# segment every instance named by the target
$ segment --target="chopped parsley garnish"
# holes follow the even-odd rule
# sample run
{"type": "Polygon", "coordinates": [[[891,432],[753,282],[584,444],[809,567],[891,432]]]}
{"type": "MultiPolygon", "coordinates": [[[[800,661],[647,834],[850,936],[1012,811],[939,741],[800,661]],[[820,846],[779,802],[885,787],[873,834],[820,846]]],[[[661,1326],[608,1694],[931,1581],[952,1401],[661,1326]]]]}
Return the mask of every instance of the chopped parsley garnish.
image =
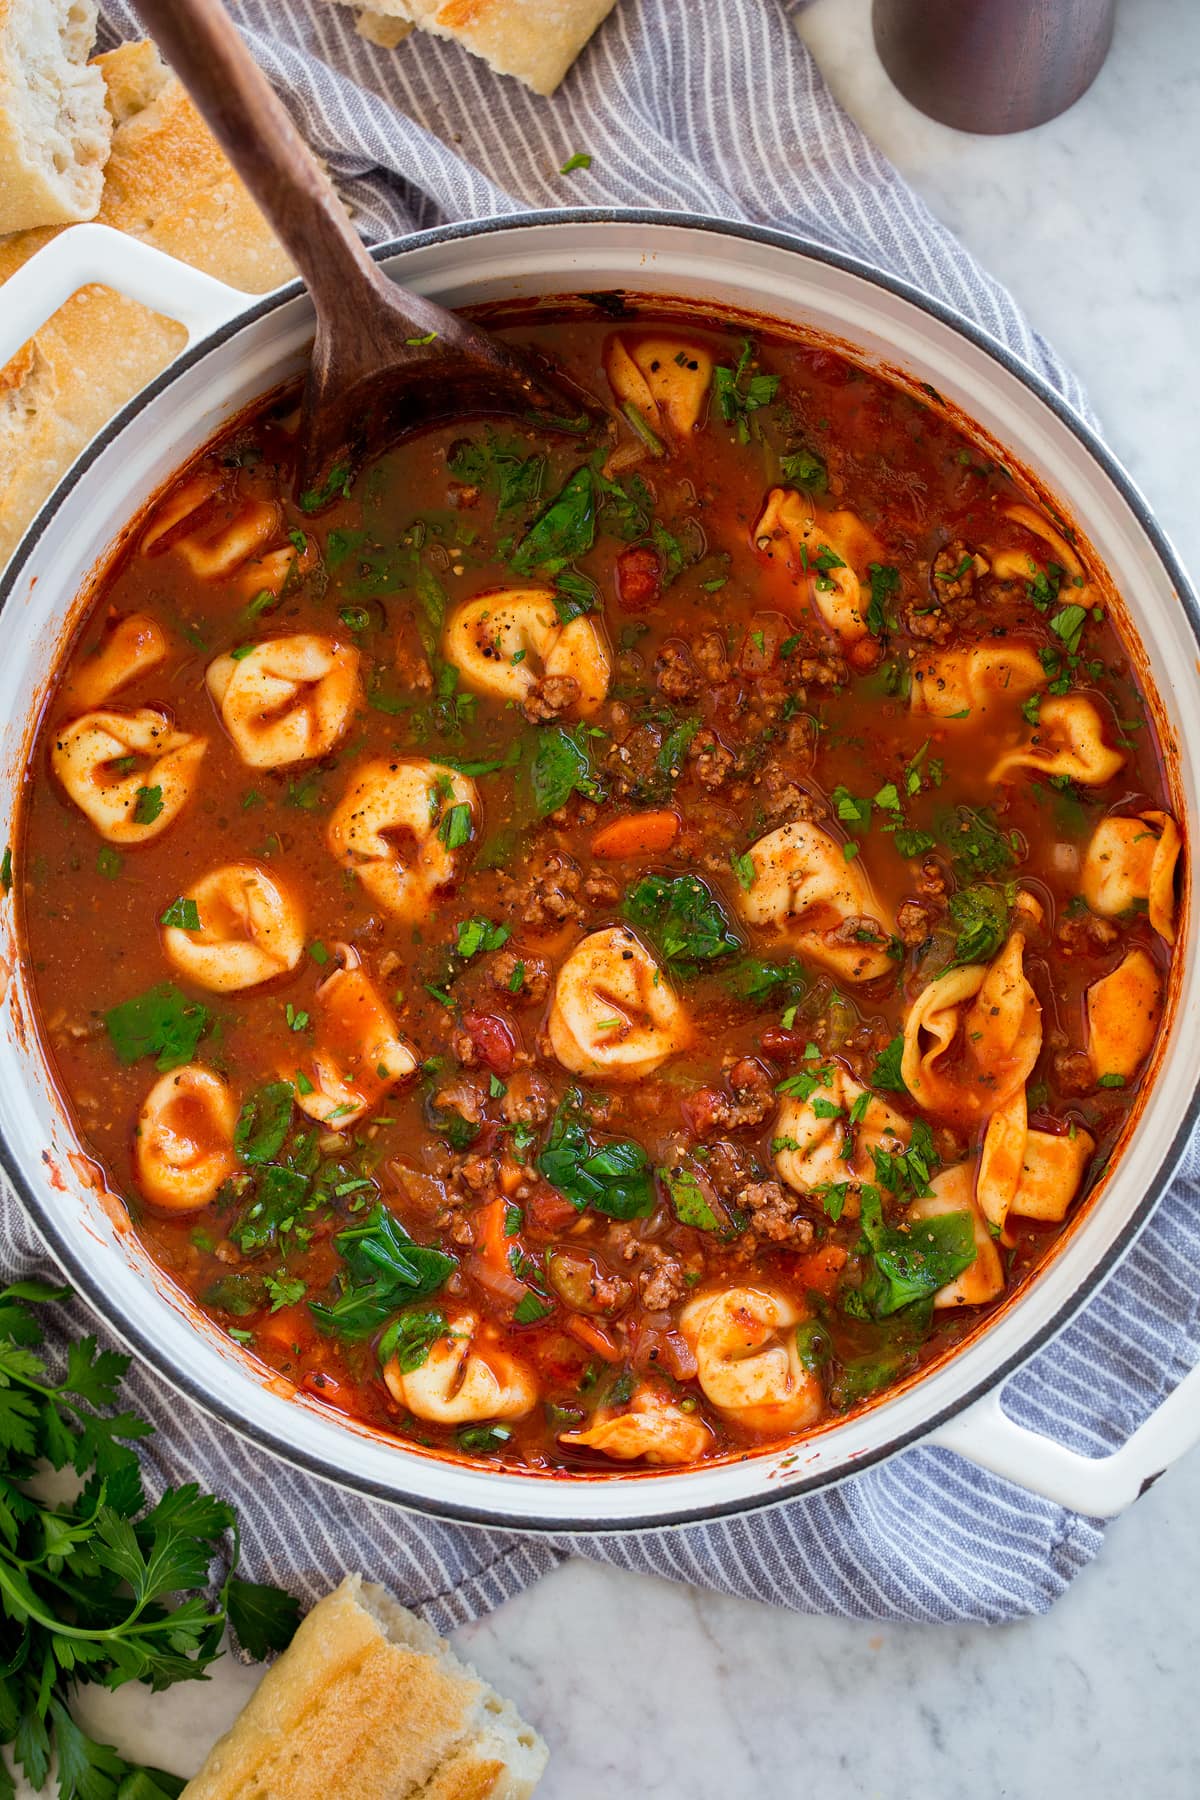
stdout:
{"type": "Polygon", "coordinates": [[[561,166],[559,173],[565,175],[579,169],[586,170],[591,169],[593,158],[590,152],[575,152],[561,166]]]}
{"type": "Polygon", "coordinates": [[[977,884],[959,890],[949,897],[949,914],[958,931],[952,966],[988,962],[995,955],[1007,935],[1011,904],[1003,890],[994,886],[977,884]]]}
{"type": "Polygon", "coordinates": [[[469,920],[460,921],[457,927],[456,954],[468,960],[481,953],[499,949],[509,938],[512,932],[508,926],[495,923],[483,917],[475,917],[469,920]]]}
{"type": "Polygon", "coordinates": [[[717,409],[723,421],[734,425],[739,442],[745,444],[750,441],[752,416],[762,408],[770,405],[776,397],[780,379],[778,375],[749,372],[756,353],[753,342],[748,338],[743,341],[736,367],[717,365],[713,371],[713,390],[717,409]]]}
{"type": "Polygon", "coordinates": [[[181,896],[173,902],[160,917],[160,924],[166,927],[195,932],[202,928],[197,901],[191,898],[181,896]]]}
{"type": "Polygon", "coordinates": [[[893,566],[871,563],[869,567],[870,593],[865,623],[870,634],[878,638],[895,629],[896,621],[888,609],[888,603],[900,590],[900,571],[893,566]]]}
{"type": "Polygon", "coordinates": [[[672,971],[685,975],[695,973],[697,966],[738,953],[743,947],[718,900],[700,878],[689,873],[671,877],[647,875],[625,894],[622,910],[627,920],[651,939],[672,971]]]}
{"type": "Polygon", "coordinates": [[[133,817],[134,823],[144,826],[154,823],[163,812],[163,797],[161,785],[148,787],[142,786],[137,789],[133,817]]]}

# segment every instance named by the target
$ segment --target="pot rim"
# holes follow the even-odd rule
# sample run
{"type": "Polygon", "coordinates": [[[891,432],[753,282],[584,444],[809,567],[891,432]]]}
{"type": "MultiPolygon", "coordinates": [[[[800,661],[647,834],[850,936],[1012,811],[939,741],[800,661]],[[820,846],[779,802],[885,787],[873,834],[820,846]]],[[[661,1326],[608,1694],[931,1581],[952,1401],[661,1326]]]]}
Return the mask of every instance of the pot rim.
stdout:
{"type": "MultiPolygon", "coordinates": [[[[312,1451],[297,1448],[273,1430],[252,1422],[174,1361],[132,1315],[116,1307],[80,1255],[74,1236],[47,1213],[0,1126],[0,1167],[71,1283],[115,1333],[170,1385],[245,1439],[310,1475],[365,1497],[468,1526],[562,1536],[613,1536],[703,1523],[777,1507],[845,1480],[927,1437],[1003,1384],[1072,1321],[1123,1260],[1155,1210],[1200,1119],[1200,1073],[1178,1128],[1124,1227],[1041,1326],[961,1394],[908,1428],[888,1433],[877,1446],[811,1474],[788,1473],[774,1491],[603,1523],[584,1517],[521,1516],[437,1498],[398,1495],[392,1483],[367,1477],[312,1451]]],[[[1200,653],[1200,597],[1132,476],[1090,425],[1044,377],[980,326],[907,280],[868,261],[790,231],[712,216],[647,208],[560,208],[454,222],[368,246],[378,263],[402,253],[506,231],[531,231],[559,225],[629,224],[705,232],[775,248],[850,274],[909,303],[978,348],[1050,410],[1118,491],[1169,578],[1200,653]]],[[[5,608],[36,543],[89,468],[151,401],[214,350],[305,291],[298,278],[250,304],[189,346],[123,407],[91,441],[40,508],[0,578],[0,612],[5,608]]],[[[616,1472],[601,1477],[606,1484],[624,1479],[616,1472]]],[[[578,1482],[581,1498],[591,1490],[591,1482],[578,1482]]]]}

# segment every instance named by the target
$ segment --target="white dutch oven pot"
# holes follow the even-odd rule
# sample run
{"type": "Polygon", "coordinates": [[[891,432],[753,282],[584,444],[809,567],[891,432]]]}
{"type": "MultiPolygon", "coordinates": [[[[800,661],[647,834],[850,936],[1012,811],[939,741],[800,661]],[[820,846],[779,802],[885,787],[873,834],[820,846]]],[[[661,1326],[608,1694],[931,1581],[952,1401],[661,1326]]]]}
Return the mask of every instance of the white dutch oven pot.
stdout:
{"type": "MultiPolygon", "coordinates": [[[[918,1440],[940,1444],[1086,1515],[1117,1513],[1200,1434],[1200,1370],[1193,1371],[1116,1455],[1087,1460],[1013,1423],[999,1404],[1004,1379],[1061,1328],[1123,1256],[1168,1180],[1197,1116],[1196,1046],[1200,1039],[1199,909],[1190,907],[1179,991],[1141,1118],[1098,1202],[1088,1208],[1026,1292],[943,1364],[858,1417],[832,1425],[804,1444],[692,1470],[573,1479],[510,1474],[452,1462],[362,1429],[267,1376],[178,1293],[71,1167],[75,1138],[28,1029],[31,997],[18,967],[0,1025],[0,1132],[6,1169],[71,1280],[118,1333],[179,1389],[250,1439],[314,1473],[370,1494],[466,1521],[562,1531],[620,1529],[697,1520],[765,1505],[833,1482],[918,1440]]],[[[904,371],[974,419],[1081,522],[1128,603],[1179,750],[1177,799],[1190,822],[1200,821],[1195,749],[1200,707],[1200,609],[1174,554],[1126,474],[1062,402],[1003,349],[935,303],[867,266],[768,231],[653,214],[547,214],[433,231],[378,253],[398,280],[448,306],[618,288],[714,303],[816,328],[852,345],[864,360],[904,371]]],[[[4,287],[0,305],[0,367],[69,294],[100,281],[185,324],[190,346],[91,446],[35,521],[0,586],[0,843],[9,841],[28,734],[80,587],[142,504],[233,414],[305,367],[312,308],[295,286],[257,302],[101,226],[81,226],[59,236],[4,287]]]]}

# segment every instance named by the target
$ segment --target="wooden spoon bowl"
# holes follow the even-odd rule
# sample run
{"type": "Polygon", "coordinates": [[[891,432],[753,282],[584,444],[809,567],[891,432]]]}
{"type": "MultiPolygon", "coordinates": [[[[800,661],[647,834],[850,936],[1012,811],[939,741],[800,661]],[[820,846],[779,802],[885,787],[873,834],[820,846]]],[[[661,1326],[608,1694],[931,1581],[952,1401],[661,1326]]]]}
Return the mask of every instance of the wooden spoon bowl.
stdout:
{"type": "Polygon", "coordinates": [[[219,0],[133,0],[136,12],[165,55],[295,264],[312,298],[317,317],[315,342],[303,399],[297,485],[301,491],[322,491],[333,471],[407,431],[448,417],[493,412],[543,415],[542,423],[591,412],[595,404],[577,390],[567,390],[550,366],[534,368],[501,341],[424,298],[391,283],[360,242],[329,179],[307,147],[277,95],[254,62],[219,0]]]}

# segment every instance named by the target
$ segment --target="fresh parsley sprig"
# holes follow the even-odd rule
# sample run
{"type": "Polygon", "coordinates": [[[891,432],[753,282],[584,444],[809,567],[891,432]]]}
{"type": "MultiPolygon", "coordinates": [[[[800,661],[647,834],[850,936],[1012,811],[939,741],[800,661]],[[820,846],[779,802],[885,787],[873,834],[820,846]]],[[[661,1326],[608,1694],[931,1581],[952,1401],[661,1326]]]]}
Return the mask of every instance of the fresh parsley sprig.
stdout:
{"type": "MultiPolygon", "coordinates": [[[[152,1507],[146,1501],[135,1444],[154,1429],[131,1412],[113,1412],[129,1357],[99,1348],[90,1336],[69,1343],[65,1367],[56,1379],[45,1355],[38,1309],[66,1299],[70,1290],[24,1280],[0,1290],[0,1741],[35,1789],[43,1789],[55,1754],[62,1800],[166,1800],[180,1793],[184,1782],[160,1770],[135,1767],[82,1731],[70,1711],[75,1686],[88,1681],[113,1689],[135,1679],[157,1691],[179,1680],[204,1679],[229,1621],[242,1647],[258,1659],[288,1643],[299,1618],[296,1600],[276,1588],[246,1582],[236,1574],[240,1546],[233,1507],[191,1483],[166,1491],[152,1507]],[[77,1477],[75,1498],[54,1503],[45,1500],[44,1464],[77,1477]],[[214,1599],[207,1595],[212,1563],[224,1557],[227,1571],[214,1599]]],[[[15,1793],[12,1773],[0,1754],[0,1800],[15,1793]]]]}

